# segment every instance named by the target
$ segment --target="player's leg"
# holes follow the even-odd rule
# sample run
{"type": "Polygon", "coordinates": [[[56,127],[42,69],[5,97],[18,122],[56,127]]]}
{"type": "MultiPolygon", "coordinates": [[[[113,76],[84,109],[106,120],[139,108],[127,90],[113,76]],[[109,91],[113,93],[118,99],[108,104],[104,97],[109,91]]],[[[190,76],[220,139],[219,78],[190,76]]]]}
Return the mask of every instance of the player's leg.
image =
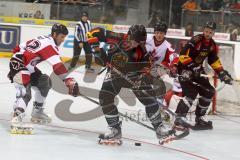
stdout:
{"type": "Polygon", "coordinates": [[[23,122],[23,120],[25,115],[25,111],[29,102],[31,99],[31,90],[30,79],[30,75],[29,71],[25,70],[21,70],[23,71],[19,71],[13,78],[13,82],[15,86],[16,90],[16,99],[13,106],[14,112],[13,111],[13,116],[11,122],[11,133],[16,134],[31,134],[32,127],[31,126],[27,126],[27,124],[23,122]]]}
{"type": "Polygon", "coordinates": [[[193,103],[195,99],[198,94],[198,91],[196,85],[191,81],[180,81],[180,82],[182,89],[184,97],[179,101],[176,111],[177,116],[175,122],[176,126],[181,126],[186,127],[188,128],[192,126],[185,120],[185,119],[189,110],[193,103]]]}
{"type": "Polygon", "coordinates": [[[37,123],[50,123],[51,121],[51,116],[44,112],[44,108],[45,100],[51,87],[52,86],[51,81],[49,76],[45,74],[42,74],[39,70],[31,75],[31,80],[32,88],[34,89],[35,93],[34,97],[35,99],[33,103],[33,108],[31,116],[31,121],[37,123]]]}
{"type": "Polygon", "coordinates": [[[119,120],[119,115],[117,107],[114,104],[114,99],[116,95],[120,92],[121,88],[121,80],[120,78],[116,79],[112,79],[112,77],[111,73],[108,72],[104,80],[102,87],[100,91],[99,96],[100,105],[102,106],[102,110],[104,114],[106,120],[111,131],[110,133],[102,134],[99,137],[100,139],[105,140],[112,140],[121,139],[122,135],[121,128],[121,123],[119,120]]]}
{"type": "Polygon", "coordinates": [[[90,72],[94,72],[94,70],[95,69],[91,68],[92,60],[92,53],[90,45],[89,46],[88,42],[84,42],[84,45],[83,45],[85,53],[86,60],[85,65],[86,71],[90,72]]]}
{"type": "Polygon", "coordinates": [[[81,47],[80,49],[79,44],[75,39],[74,41],[73,52],[73,56],[70,64],[69,69],[71,69],[75,67],[79,59],[79,57],[81,53],[81,47]]]}
{"type": "Polygon", "coordinates": [[[160,139],[161,139],[170,135],[174,133],[174,131],[169,127],[162,122],[161,114],[160,111],[160,107],[158,102],[155,96],[153,95],[155,91],[153,89],[150,85],[144,85],[146,86],[142,86],[138,89],[134,89],[134,93],[139,100],[145,107],[146,114],[149,119],[151,122],[156,132],[157,138],[160,139]]]}
{"type": "Polygon", "coordinates": [[[198,105],[197,103],[195,114],[196,114],[195,123],[196,121],[195,128],[196,130],[200,130],[211,129],[213,128],[212,123],[211,121],[207,121],[202,117],[205,115],[208,108],[210,104],[215,93],[215,91],[214,87],[210,84],[208,79],[204,78],[200,78],[198,83],[199,83],[198,89],[200,97],[199,96],[198,105]]]}

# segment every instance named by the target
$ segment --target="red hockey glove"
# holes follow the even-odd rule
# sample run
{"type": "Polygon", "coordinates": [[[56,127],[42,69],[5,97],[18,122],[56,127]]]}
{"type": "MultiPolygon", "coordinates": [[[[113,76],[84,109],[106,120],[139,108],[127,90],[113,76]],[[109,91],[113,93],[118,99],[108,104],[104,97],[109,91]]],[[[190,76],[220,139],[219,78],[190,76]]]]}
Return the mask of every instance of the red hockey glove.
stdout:
{"type": "Polygon", "coordinates": [[[78,83],[74,80],[76,79],[70,78],[66,78],[64,81],[65,85],[67,86],[69,90],[68,93],[73,96],[75,97],[79,95],[79,88],[78,83]]]}
{"type": "Polygon", "coordinates": [[[177,67],[176,65],[173,65],[169,67],[170,71],[170,76],[175,78],[176,77],[178,72],[177,67]]]}

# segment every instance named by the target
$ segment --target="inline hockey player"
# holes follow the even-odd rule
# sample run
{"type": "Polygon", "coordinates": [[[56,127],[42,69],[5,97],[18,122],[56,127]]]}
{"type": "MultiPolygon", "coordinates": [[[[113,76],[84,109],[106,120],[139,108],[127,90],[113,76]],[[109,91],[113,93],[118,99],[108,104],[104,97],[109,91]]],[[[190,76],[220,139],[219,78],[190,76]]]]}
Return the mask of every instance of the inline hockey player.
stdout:
{"type": "Polygon", "coordinates": [[[68,30],[65,25],[59,24],[53,24],[51,31],[51,35],[47,36],[40,36],[36,38],[20,44],[14,50],[13,56],[10,60],[10,71],[8,76],[12,83],[14,83],[16,90],[16,98],[15,102],[13,106],[14,111],[11,123],[11,133],[20,134],[31,134],[32,128],[24,123],[23,120],[27,106],[31,98],[31,88],[33,88],[35,92],[35,100],[33,103],[33,108],[31,116],[31,121],[34,122],[47,123],[51,122],[51,118],[48,114],[44,112],[44,103],[49,91],[51,87],[51,81],[49,76],[45,74],[42,74],[40,70],[35,66],[39,63],[43,61],[47,61],[52,65],[54,73],[60,78],[62,79],[69,90],[70,95],[77,96],[79,92],[77,82],[72,78],[67,78],[67,71],[63,63],[60,58],[58,46],[63,42],[65,38],[68,34],[68,30]]]}
{"type": "Polygon", "coordinates": [[[119,115],[117,107],[114,104],[114,99],[118,94],[122,88],[130,88],[139,100],[146,108],[146,113],[152,124],[155,130],[157,137],[161,140],[174,134],[175,130],[169,129],[169,127],[162,123],[161,114],[160,115],[159,105],[155,96],[150,96],[154,94],[154,93],[151,83],[151,77],[149,77],[149,74],[145,74],[145,71],[149,71],[149,68],[151,64],[150,57],[151,55],[147,53],[145,45],[147,34],[144,25],[132,25],[129,29],[128,34],[118,33],[112,32],[101,28],[97,28],[92,30],[88,33],[88,40],[92,47],[95,55],[96,61],[100,64],[104,66],[108,65],[108,70],[101,89],[99,96],[99,100],[104,114],[107,122],[110,129],[110,133],[102,134],[99,136],[100,140],[100,143],[104,142],[115,141],[120,144],[122,135],[121,127],[121,123],[119,120],[119,115]],[[131,84],[128,79],[135,82],[136,85],[131,84]],[[107,54],[106,51],[106,42],[109,46],[109,49],[107,49],[107,54]]]}
{"type": "MultiPolygon", "coordinates": [[[[153,35],[149,35],[147,36],[146,45],[147,52],[151,53],[152,58],[153,68],[156,67],[157,69],[162,66],[162,68],[166,68],[170,70],[170,76],[174,76],[178,73],[177,72],[176,66],[178,62],[178,56],[173,48],[171,48],[171,44],[166,40],[165,36],[167,32],[168,28],[167,24],[164,22],[159,22],[154,25],[154,33],[153,35]]],[[[163,104],[163,98],[165,97],[166,91],[166,87],[161,77],[162,75],[166,74],[166,71],[162,73],[161,72],[161,68],[157,71],[156,75],[152,74],[154,78],[154,82],[153,84],[155,85],[157,98],[161,105],[163,104]]],[[[168,113],[164,111],[161,106],[161,111],[161,112],[164,118],[163,119],[167,120],[169,117],[168,113]]]]}
{"type": "Polygon", "coordinates": [[[210,83],[208,78],[200,76],[201,74],[205,74],[205,72],[202,64],[206,58],[208,63],[219,77],[219,79],[227,84],[232,84],[232,78],[230,74],[224,69],[217,54],[218,52],[218,48],[215,42],[212,38],[214,34],[216,27],[216,22],[207,22],[203,28],[203,33],[195,36],[191,38],[185,46],[180,53],[178,66],[179,79],[182,89],[184,97],[180,101],[177,107],[176,111],[177,117],[174,124],[179,124],[191,127],[186,121],[183,121],[187,114],[193,102],[198,94],[200,96],[196,107],[195,116],[196,114],[194,130],[204,130],[213,128],[211,121],[204,120],[203,116],[205,115],[215,93],[215,89],[210,83]]]}

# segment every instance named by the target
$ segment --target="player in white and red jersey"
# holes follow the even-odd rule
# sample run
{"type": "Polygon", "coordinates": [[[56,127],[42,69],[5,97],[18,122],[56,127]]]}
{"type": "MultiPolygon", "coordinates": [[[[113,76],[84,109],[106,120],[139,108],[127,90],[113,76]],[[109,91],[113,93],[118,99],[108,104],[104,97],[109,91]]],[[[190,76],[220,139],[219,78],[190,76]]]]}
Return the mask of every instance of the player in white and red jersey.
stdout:
{"type": "MultiPolygon", "coordinates": [[[[153,84],[158,85],[154,88],[156,88],[157,96],[159,101],[163,106],[168,108],[169,103],[173,95],[182,96],[181,86],[180,85],[177,78],[176,79],[177,72],[177,68],[176,66],[178,62],[179,56],[171,46],[171,45],[165,38],[166,33],[168,28],[167,24],[164,22],[159,22],[155,24],[154,29],[154,34],[147,37],[147,40],[146,45],[147,51],[151,53],[153,57],[153,61],[154,65],[161,65],[170,70],[170,74],[169,76],[174,78],[173,86],[172,89],[171,89],[166,92],[166,88],[161,76],[165,74],[166,73],[161,73],[161,69],[158,73],[158,77],[155,83],[153,84]]],[[[163,119],[167,120],[170,118],[169,117],[166,112],[163,111],[165,110],[161,110],[161,112],[164,117],[163,119]]]]}
{"type": "Polygon", "coordinates": [[[154,27],[154,33],[153,35],[149,35],[147,36],[146,47],[147,51],[151,53],[154,58],[154,64],[161,64],[169,68],[170,67],[174,64],[177,64],[178,60],[177,56],[178,57],[173,48],[171,48],[171,45],[165,38],[166,33],[168,28],[165,22],[159,22],[161,23],[156,23],[154,27]]]}
{"type": "Polygon", "coordinates": [[[26,109],[29,102],[31,98],[31,88],[35,89],[35,98],[33,106],[32,116],[31,120],[35,122],[50,122],[51,118],[43,110],[43,106],[46,98],[51,87],[51,81],[49,76],[45,74],[42,74],[40,70],[35,66],[39,63],[43,61],[47,61],[52,65],[54,73],[61,79],[62,79],[69,90],[70,95],[77,96],[79,91],[77,82],[72,78],[67,78],[67,71],[63,63],[60,58],[58,46],[63,42],[68,33],[68,29],[64,25],[60,24],[53,24],[51,31],[51,35],[47,36],[40,36],[36,38],[23,43],[19,45],[14,48],[13,53],[14,53],[10,61],[10,71],[8,76],[12,83],[14,83],[16,90],[16,99],[13,107],[14,111],[12,122],[12,124],[17,124],[21,123],[26,109]]]}
{"type": "MultiPolygon", "coordinates": [[[[177,71],[175,66],[178,62],[178,56],[173,48],[171,48],[171,45],[165,38],[166,33],[168,28],[165,22],[159,22],[161,23],[156,23],[154,27],[154,33],[153,35],[149,35],[147,36],[146,47],[147,51],[152,54],[153,60],[153,65],[162,65],[166,68],[170,69],[171,73],[172,74],[176,74],[177,71]]],[[[165,85],[161,79],[161,75],[166,74],[164,73],[159,73],[158,71],[158,80],[159,82],[157,87],[161,90],[165,90],[157,92],[160,93],[165,94],[166,90],[165,87],[166,89],[165,85]]],[[[158,95],[157,94],[158,98],[162,99],[164,95],[158,95]]]]}

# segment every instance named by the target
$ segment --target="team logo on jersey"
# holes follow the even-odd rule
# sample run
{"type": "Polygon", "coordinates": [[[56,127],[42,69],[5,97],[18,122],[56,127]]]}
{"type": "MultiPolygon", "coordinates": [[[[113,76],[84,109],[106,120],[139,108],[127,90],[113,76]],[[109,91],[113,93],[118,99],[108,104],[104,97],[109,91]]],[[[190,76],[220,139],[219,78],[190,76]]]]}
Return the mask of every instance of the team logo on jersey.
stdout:
{"type": "Polygon", "coordinates": [[[36,40],[32,40],[31,42],[27,44],[26,49],[30,51],[35,51],[40,48],[41,44],[40,41],[36,40]]]}

